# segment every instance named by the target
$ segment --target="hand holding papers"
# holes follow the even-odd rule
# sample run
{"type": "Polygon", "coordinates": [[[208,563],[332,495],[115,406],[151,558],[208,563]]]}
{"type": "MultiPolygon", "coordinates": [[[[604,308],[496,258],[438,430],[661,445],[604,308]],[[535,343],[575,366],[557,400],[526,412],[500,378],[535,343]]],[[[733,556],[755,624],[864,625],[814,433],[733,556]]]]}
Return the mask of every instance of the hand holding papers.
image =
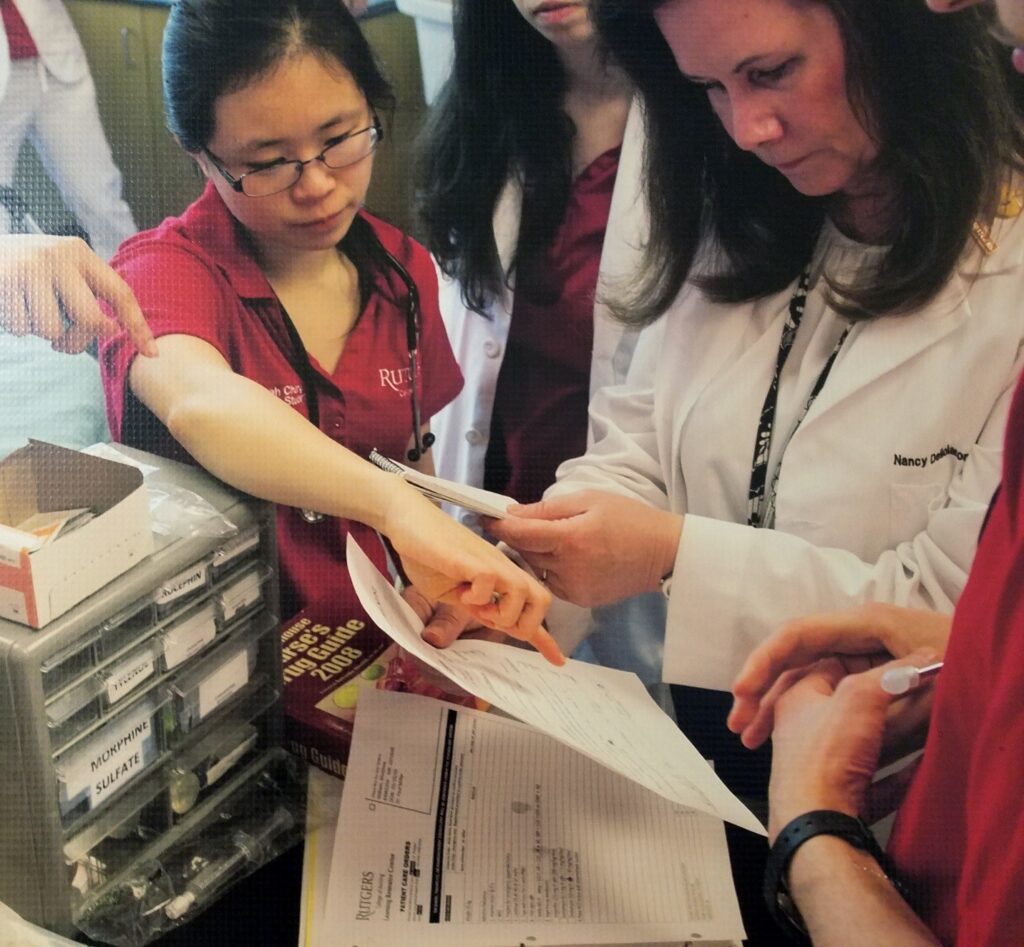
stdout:
{"type": "Polygon", "coordinates": [[[401,646],[471,693],[668,800],[732,822],[757,833],[766,834],[757,819],[726,787],[675,725],[652,701],[638,678],[633,674],[574,661],[556,669],[534,652],[491,642],[462,639],[444,651],[435,649],[420,638],[422,623],[350,537],[347,549],[347,562],[354,587],[369,616],[401,646]]]}

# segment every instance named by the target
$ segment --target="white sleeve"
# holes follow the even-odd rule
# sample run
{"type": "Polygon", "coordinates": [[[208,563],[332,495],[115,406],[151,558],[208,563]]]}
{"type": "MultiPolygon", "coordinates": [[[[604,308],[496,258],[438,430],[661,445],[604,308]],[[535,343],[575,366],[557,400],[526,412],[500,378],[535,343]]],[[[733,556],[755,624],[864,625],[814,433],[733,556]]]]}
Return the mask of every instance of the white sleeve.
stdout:
{"type": "Polygon", "coordinates": [[[1012,378],[993,408],[978,439],[943,498],[922,493],[917,500],[930,508],[925,529],[869,563],[844,548],[821,548],[798,536],[688,514],[674,569],[669,602],[664,667],[664,680],[726,691],[752,648],[790,619],[816,612],[838,610],[871,600],[951,612],[964,587],[987,509],[1000,478],[1005,425],[1021,364],[1019,355],[1012,378]]]}
{"type": "Polygon", "coordinates": [[[556,483],[545,492],[545,497],[558,496],[589,489],[600,490],[642,500],[659,509],[670,509],[670,503],[660,457],[653,388],[625,385],[605,387],[596,392],[590,403],[590,422],[594,443],[583,456],[565,461],[558,467],[556,483]]]}

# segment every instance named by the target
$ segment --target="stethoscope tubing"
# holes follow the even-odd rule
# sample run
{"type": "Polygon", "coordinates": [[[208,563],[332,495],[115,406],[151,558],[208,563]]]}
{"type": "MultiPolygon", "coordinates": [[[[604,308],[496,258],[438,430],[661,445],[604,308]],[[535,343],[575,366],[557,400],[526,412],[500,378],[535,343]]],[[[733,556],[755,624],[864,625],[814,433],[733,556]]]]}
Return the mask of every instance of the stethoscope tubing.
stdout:
{"type": "MultiPolygon", "coordinates": [[[[413,445],[407,453],[408,460],[414,463],[421,459],[434,442],[434,434],[423,434],[419,398],[419,366],[418,351],[420,332],[419,316],[420,310],[418,288],[405,266],[378,240],[377,245],[393,272],[400,278],[406,289],[406,338],[409,366],[413,445]]],[[[300,335],[284,306],[280,305],[283,321],[289,337],[291,353],[284,353],[299,377],[303,391],[309,421],[319,429],[320,425],[319,399],[316,387],[317,378],[300,335]]],[[[303,520],[311,524],[321,522],[325,515],[310,509],[301,509],[303,520]]]]}

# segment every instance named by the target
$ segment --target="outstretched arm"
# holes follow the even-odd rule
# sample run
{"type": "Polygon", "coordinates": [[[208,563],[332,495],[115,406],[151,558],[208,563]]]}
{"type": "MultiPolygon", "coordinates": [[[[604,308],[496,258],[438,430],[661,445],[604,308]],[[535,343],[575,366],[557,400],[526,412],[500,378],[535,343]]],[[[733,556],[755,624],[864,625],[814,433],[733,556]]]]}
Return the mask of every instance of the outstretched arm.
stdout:
{"type": "Polygon", "coordinates": [[[188,335],[166,335],[159,340],[159,359],[134,359],[128,380],[134,393],[167,427],[173,435],[200,464],[222,479],[244,491],[280,504],[311,509],[369,524],[389,537],[416,587],[431,598],[456,603],[469,609],[477,619],[531,643],[555,663],[561,663],[560,651],[540,624],[551,598],[549,592],[489,544],[456,523],[405,483],[379,470],[329,438],[261,385],[234,372],[214,346],[188,335]]]}

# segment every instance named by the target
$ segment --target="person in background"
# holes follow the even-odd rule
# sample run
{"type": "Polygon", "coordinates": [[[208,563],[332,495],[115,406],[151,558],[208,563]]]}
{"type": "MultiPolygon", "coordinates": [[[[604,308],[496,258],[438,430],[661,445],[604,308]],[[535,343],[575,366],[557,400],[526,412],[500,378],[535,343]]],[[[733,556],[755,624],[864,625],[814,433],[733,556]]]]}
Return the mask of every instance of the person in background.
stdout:
{"type": "MultiPolygon", "coordinates": [[[[624,381],[640,332],[613,318],[603,297],[637,270],[648,227],[642,188],[644,139],[642,115],[626,76],[602,52],[589,14],[590,0],[457,0],[454,7],[454,60],[452,74],[428,117],[417,162],[417,195],[427,244],[442,272],[439,307],[466,383],[461,393],[436,416],[435,462],[440,476],[531,502],[540,498],[561,462],[584,452],[587,442],[587,405],[594,390],[624,381]]],[[[659,596],[646,596],[598,614],[587,643],[592,659],[636,671],[649,685],[660,680],[664,603],[659,596]]],[[[476,514],[457,510],[464,524],[479,529],[476,514]]]]}
{"type": "MultiPolygon", "coordinates": [[[[992,502],[968,582],[951,620],[894,607],[809,617],[788,625],[757,648],[733,683],[735,702],[729,723],[749,747],[759,745],[770,733],[775,747],[770,792],[770,837],[774,843],[772,877],[765,893],[774,907],[782,887],[796,924],[808,930],[812,943],[988,945],[1014,943],[1024,929],[1024,841],[1017,814],[1022,783],[1024,628],[1021,570],[1024,565],[1024,381],[1017,388],[1007,427],[1002,484],[992,502]],[[887,853],[872,853],[861,825],[878,790],[870,781],[909,699],[883,690],[882,677],[905,665],[926,666],[944,655],[945,661],[933,689],[926,684],[911,698],[931,703],[931,724],[923,756],[898,776],[904,790],[887,853]],[[857,666],[868,655],[875,664],[894,655],[901,659],[866,671],[857,666]]],[[[996,7],[1015,68],[1024,72],[1024,1],[998,0],[996,7]]],[[[951,12],[970,4],[929,2],[937,12],[951,12]]]]}
{"type": "Polygon", "coordinates": [[[182,0],[172,8],[164,36],[163,61],[167,124],[207,178],[205,193],[183,213],[124,243],[113,265],[135,292],[158,343],[159,359],[139,359],[125,334],[104,342],[100,352],[113,438],[170,457],[193,460],[238,489],[277,502],[282,604],[286,616],[335,591],[345,577],[345,539],[351,531],[382,570],[386,554],[373,529],[390,539],[409,577],[427,598],[457,601],[488,623],[532,642],[557,663],[562,658],[540,623],[550,598],[546,590],[478,536],[458,525],[408,485],[362,459],[374,448],[430,469],[426,420],[458,392],[462,384],[436,306],[435,270],[423,247],[362,209],[391,94],[353,17],[338,0],[182,0]]]}
{"type": "Polygon", "coordinates": [[[107,260],[122,241],[137,230],[131,211],[121,196],[122,181],[104,134],[97,106],[95,89],[83,48],[67,11],[60,0],[0,0],[0,184],[10,187],[13,182],[16,162],[24,139],[28,138],[96,252],[107,260]]]}

